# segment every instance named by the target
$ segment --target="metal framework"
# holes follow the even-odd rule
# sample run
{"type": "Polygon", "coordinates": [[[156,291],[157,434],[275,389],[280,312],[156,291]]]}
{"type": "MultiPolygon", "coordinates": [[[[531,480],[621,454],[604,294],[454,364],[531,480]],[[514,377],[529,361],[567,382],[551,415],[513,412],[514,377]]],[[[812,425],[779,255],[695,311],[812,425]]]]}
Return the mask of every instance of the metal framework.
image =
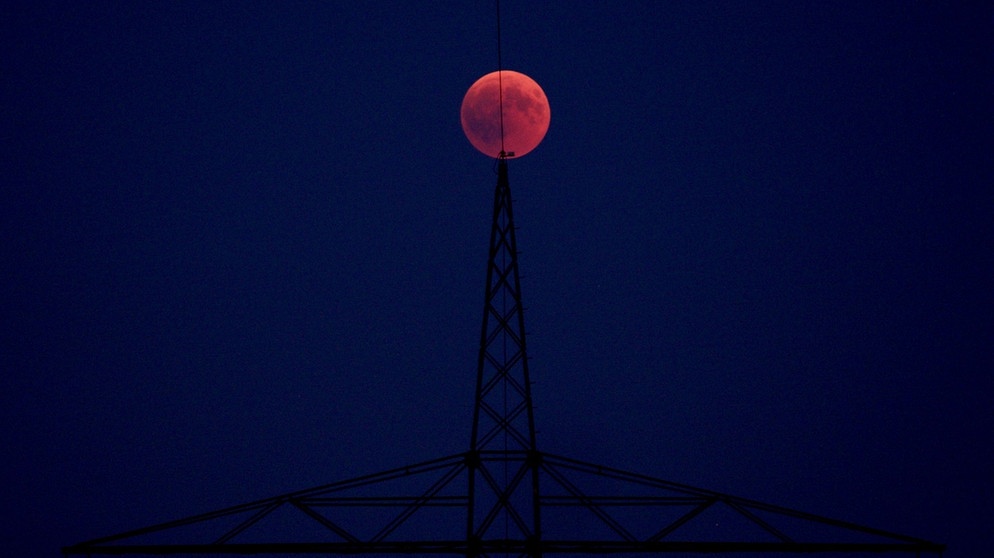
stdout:
{"type": "Polygon", "coordinates": [[[470,449],[457,454],[96,539],[63,548],[64,555],[106,555],[383,554],[457,554],[469,557],[497,555],[537,556],[552,554],[824,553],[828,555],[891,552],[942,554],[945,545],[539,451],[536,442],[514,224],[505,156],[497,159],[497,172],[470,449]]]}

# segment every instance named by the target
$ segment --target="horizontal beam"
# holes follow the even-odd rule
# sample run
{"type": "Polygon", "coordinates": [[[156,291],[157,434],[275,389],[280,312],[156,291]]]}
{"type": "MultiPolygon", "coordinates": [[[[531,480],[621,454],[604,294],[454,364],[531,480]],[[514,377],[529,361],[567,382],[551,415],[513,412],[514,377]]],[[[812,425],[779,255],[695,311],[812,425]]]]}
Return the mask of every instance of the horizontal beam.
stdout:
{"type": "Polygon", "coordinates": [[[276,543],[153,545],[81,545],[63,548],[64,555],[156,555],[185,554],[244,555],[274,553],[293,554],[466,554],[499,553],[535,554],[539,553],[588,554],[662,553],[733,553],[737,552],[798,553],[837,552],[903,552],[912,553],[927,552],[942,553],[946,546],[932,543],[810,543],[764,542],[648,542],[490,540],[471,543],[464,541],[438,541],[434,542],[412,541],[365,543],[276,543]]]}

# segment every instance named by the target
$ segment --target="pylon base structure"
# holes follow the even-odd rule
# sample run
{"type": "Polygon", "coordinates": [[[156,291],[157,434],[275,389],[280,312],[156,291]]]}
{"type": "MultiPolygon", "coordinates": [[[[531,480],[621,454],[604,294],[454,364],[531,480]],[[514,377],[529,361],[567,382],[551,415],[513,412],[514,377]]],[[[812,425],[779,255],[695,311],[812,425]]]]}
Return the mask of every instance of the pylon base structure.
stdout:
{"type": "Polygon", "coordinates": [[[945,547],[937,543],[539,451],[536,442],[513,216],[505,156],[497,159],[497,175],[470,451],[83,542],[63,548],[64,555],[171,555],[410,554],[463,556],[573,554],[819,553],[852,555],[887,552],[941,554],[945,547]]]}

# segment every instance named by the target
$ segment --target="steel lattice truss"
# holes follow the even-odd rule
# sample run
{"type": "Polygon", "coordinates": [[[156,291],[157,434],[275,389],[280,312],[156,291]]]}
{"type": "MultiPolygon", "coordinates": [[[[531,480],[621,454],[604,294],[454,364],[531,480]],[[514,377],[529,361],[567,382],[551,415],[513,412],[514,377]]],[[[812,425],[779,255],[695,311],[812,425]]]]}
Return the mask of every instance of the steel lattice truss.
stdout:
{"type": "Polygon", "coordinates": [[[79,543],[62,549],[66,555],[183,554],[436,554],[537,556],[555,553],[807,553],[846,554],[890,552],[943,552],[944,545],[539,451],[536,444],[514,226],[505,157],[497,161],[498,176],[492,224],[470,451],[79,543]]]}
{"type": "Polygon", "coordinates": [[[815,552],[941,551],[943,547],[922,540],[555,455],[516,451],[464,453],[220,510],[88,542],[66,549],[66,553],[93,554],[240,554],[261,553],[398,554],[535,555],[549,553],[762,552],[815,552]],[[481,505],[482,517],[471,536],[466,536],[465,512],[472,498],[465,487],[475,472],[493,492],[481,505]],[[514,494],[517,487],[527,482],[533,471],[538,473],[543,490],[539,498],[543,531],[540,536],[532,529],[530,504],[514,494]],[[187,534],[201,538],[178,544],[160,541],[187,534]],[[506,474],[512,480],[504,490],[498,480],[506,474]],[[512,536],[485,536],[494,529],[512,536]]]}

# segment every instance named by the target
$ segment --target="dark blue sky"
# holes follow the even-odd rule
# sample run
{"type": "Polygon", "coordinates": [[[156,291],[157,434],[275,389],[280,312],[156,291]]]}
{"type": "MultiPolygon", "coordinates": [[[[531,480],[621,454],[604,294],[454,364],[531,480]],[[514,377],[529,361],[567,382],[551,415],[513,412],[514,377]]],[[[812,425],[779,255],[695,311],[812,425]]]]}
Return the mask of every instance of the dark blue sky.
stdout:
{"type": "MultiPolygon", "coordinates": [[[[459,128],[459,105],[466,88],[497,65],[493,3],[32,2],[0,7],[0,282],[0,364],[3,546],[11,556],[56,556],[61,545],[468,449],[494,166],[471,147],[459,128]]],[[[541,83],[553,107],[550,131],[536,151],[510,163],[540,446],[543,450],[947,543],[947,558],[984,555],[994,544],[994,192],[994,9],[921,2],[506,2],[503,6],[503,64],[541,83]]]]}

